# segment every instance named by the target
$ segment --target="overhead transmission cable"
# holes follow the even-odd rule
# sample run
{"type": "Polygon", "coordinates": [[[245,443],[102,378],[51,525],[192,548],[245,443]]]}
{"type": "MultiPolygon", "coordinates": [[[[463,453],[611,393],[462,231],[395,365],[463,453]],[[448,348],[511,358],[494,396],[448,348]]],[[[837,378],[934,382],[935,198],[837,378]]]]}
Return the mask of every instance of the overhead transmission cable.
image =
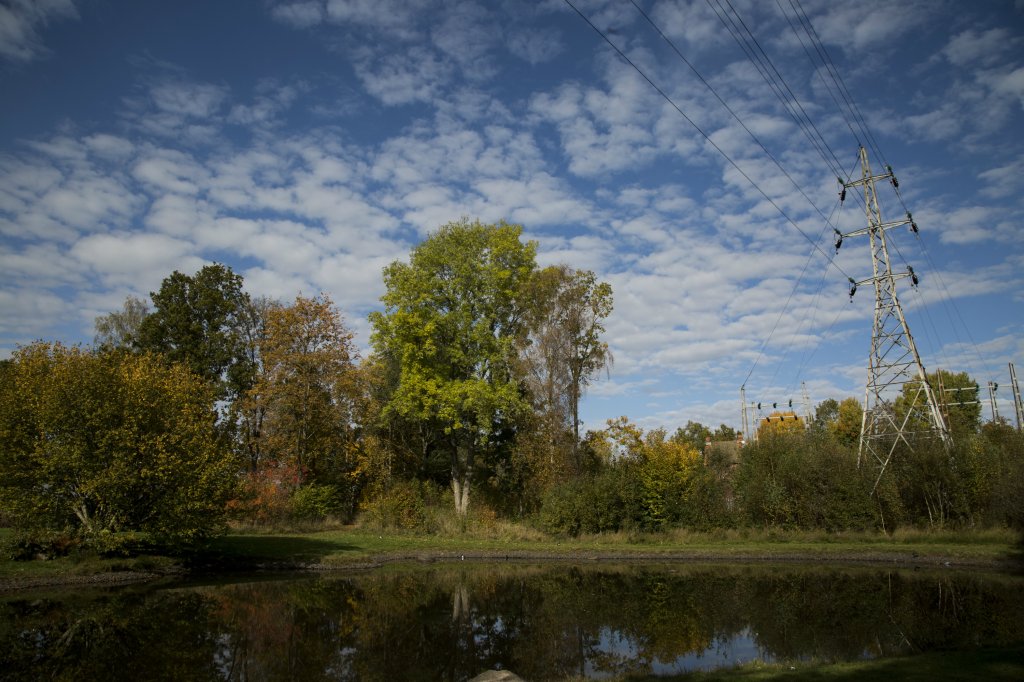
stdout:
{"type": "MultiPolygon", "coordinates": [[[[749,371],[741,386],[745,386],[755,370],[768,344],[771,340],[775,331],[788,309],[789,299],[786,304],[783,308],[778,317],[769,335],[765,338],[749,371]]],[[[829,216],[826,222],[830,223],[832,215],[834,215],[837,209],[841,212],[843,204],[842,199],[837,199],[829,216]]],[[[814,300],[814,307],[816,308],[818,298],[823,287],[827,269],[822,275],[814,300]]],[[[791,300],[802,280],[807,267],[810,261],[808,260],[790,295],[791,300]]],[[[773,383],[782,364],[781,360],[776,366],[776,370],[769,384],[773,383]]],[[[800,329],[804,325],[802,320],[801,324],[796,328],[800,329]]],[[[784,351],[783,359],[788,353],[788,349],[784,351]]],[[[804,320],[806,320],[807,315],[806,310],[804,320]]],[[[797,374],[797,378],[802,369],[797,374]]]]}
{"type": "MultiPolygon", "coordinates": [[[[861,142],[860,137],[854,129],[852,124],[837,96],[832,87],[827,80],[818,73],[818,75],[842,116],[854,139],[860,144],[861,142]]],[[[800,43],[809,62],[813,65],[815,61],[801,34],[797,29],[792,20],[783,7],[780,0],[775,0],[780,11],[787,21],[794,35],[800,43]]],[[[811,40],[812,47],[817,47],[811,40]]],[[[801,28],[807,29],[801,23],[801,28]]],[[[825,70],[828,71],[827,65],[825,70]]],[[[813,70],[817,71],[817,67],[813,70]]],[[[833,76],[832,80],[835,80],[833,76]]]]}
{"type": "Polygon", "coordinates": [[[837,177],[842,177],[842,165],[820,131],[811,119],[798,98],[729,0],[725,0],[728,10],[722,4],[722,0],[715,0],[717,8],[712,0],[705,1],[743,51],[747,58],[762,77],[832,172],[837,177]]]}
{"type": "Polygon", "coordinates": [[[827,224],[832,227],[830,217],[826,215],[808,195],[800,184],[794,179],[730,105],[726,102],[690,61],[685,57],[675,44],[660,28],[644,10],[637,4],[636,0],[630,0],[633,5],[654,30],[669,46],[679,58],[711,93],[761,149],[781,172],[827,224]]]}
{"type": "Polygon", "coordinates": [[[889,164],[876,141],[864,117],[846,85],[817,32],[803,8],[799,0],[788,0],[793,8],[811,41],[822,60],[827,72],[833,80],[847,103],[854,120],[863,132],[864,136],[875,155],[888,167],[889,164]]]}
{"type": "Polygon", "coordinates": [[[785,211],[778,203],[774,200],[692,119],[683,111],[681,107],[608,37],[606,33],[599,28],[570,0],[563,0],[571,8],[632,68],[681,116],[697,131],[712,148],[716,151],[790,224],[820,253],[824,256],[829,264],[845,277],[849,278],[848,274],[835,262],[834,258],[820,247],[785,211]]]}
{"type": "MultiPolygon", "coordinates": [[[[827,276],[827,271],[823,271],[813,296],[811,306],[805,309],[804,315],[797,327],[798,332],[802,329],[811,327],[811,316],[815,316],[813,321],[817,321],[817,316],[821,294],[823,290],[827,276]]],[[[792,383],[788,388],[790,393],[794,390],[808,363],[810,358],[817,349],[818,343],[816,342],[803,350],[792,383]]],[[[843,202],[837,202],[840,215],[837,219],[837,223],[841,217],[843,202]]],[[[772,380],[774,383],[774,376],[772,380]]]]}
{"type": "MultiPolygon", "coordinates": [[[[714,96],[719,102],[740,125],[805,199],[825,221],[826,225],[836,232],[839,232],[832,224],[832,217],[835,213],[836,207],[834,206],[830,215],[826,216],[799,184],[792,177],[775,157],[739,116],[719,94],[711,84],[703,77],[699,71],[682,53],[675,44],[660,28],[654,21],[635,1],[630,0],[634,7],[653,29],[669,46],[679,58],[714,96]]],[[[751,375],[763,354],[765,348],[770,341],[786,313],[808,269],[815,249],[812,249],[801,273],[787,299],[786,303],[775,322],[771,331],[762,346],[747,378],[751,375]]],[[[813,144],[815,141],[804,125],[802,128],[813,144]]],[[[824,283],[824,276],[814,297],[819,296],[824,283]]],[[[791,113],[795,120],[800,123],[799,118],[791,113]]],[[[828,158],[822,155],[828,166],[828,158]]],[[[844,174],[840,173],[834,173],[838,177],[844,174]]],[[[802,320],[806,322],[807,312],[802,320]]],[[[786,100],[780,96],[784,104],[786,100]]],[[[837,206],[841,207],[841,203],[837,202],[837,206]]],[[[776,68],[775,73],[779,74],[776,68]]]]}

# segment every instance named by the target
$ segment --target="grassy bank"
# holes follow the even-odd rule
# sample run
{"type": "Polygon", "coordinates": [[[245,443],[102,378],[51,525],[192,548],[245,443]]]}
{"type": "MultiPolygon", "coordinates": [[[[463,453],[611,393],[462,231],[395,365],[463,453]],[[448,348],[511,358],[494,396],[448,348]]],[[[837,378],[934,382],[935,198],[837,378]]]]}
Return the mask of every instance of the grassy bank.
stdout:
{"type": "MultiPolygon", "coordinates": [[[[125,558],[103,558],[87,552],[45,561],[0,561],[0,581],[59,581],[62,576],[74,577],[127,572],[161,573],[184,570],[212,571],[315,567],[321,570],[373,565],[387,562],[460,559],[679,560],[791,561],[966,566],[1005,568],[1019,565],[1021,552],[1017,534],[1004,530],[942,532],[904,531],[893,534],[804,532],[773,530],[734,530],[704,533],[677,531],[659,534],[603,534],[570,539],[550,537],[525,527],[503,524],[428,535],[354,527],[305,531],[235,531],[218,538],[199,551],[172,556],[148,555],[125,558]]],[[[0,529],[0,542],[11,537],[10,531],[0,529]]]]}
{"type": "Polygon", "coordinates": [[[993,565],[1013,559],[1017,551],[1017,536],[1009,531],[944,532],[904,532],[891,535],[868,533],[837,534],[777,531],[723,531],[719,533],[697,533],[682,531],[660,534],[603,534],[570,539],[554,538],[512,527],[501,529],[484,529],[457,534],[427,535],[376,531],[363,528],[300,533],[233,533],[216,540],[209,551],[226,559],[310,563],[328,567],[404,558],[415,559],[463,557],[599,557],[646,558],[778,560],[807,558],[840,561],[889,561],[978,565],[993,565]]]}

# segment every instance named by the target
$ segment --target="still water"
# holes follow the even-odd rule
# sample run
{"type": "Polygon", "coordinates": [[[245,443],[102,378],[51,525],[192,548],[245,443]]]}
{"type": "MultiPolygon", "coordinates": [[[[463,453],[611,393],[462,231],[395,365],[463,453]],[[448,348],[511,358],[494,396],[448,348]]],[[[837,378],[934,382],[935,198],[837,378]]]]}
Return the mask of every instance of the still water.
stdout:
{"type": "Polygon", "coordinates": [[[176,584],[126,588],[31,592],[0,596],[0,679],[122,680],[466,680],[488,669],[509,669],[528,680],[556,680],[574,676],[598,680],[634,672],[659,674],[724,667],[753,660],[847,660],[927,651],[1013,645],[1024,639],[1024,578],[998,574],[944,571],[673,564],[663,565],[477,564],[461,563],[349,573],[211,584],[176,584]]]}

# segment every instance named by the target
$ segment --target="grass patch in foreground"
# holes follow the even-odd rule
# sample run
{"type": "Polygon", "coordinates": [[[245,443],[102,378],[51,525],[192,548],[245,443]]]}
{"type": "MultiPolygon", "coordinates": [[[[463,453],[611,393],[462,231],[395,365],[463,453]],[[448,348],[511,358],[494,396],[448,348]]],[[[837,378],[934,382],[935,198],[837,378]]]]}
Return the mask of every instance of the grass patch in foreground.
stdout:
{"type": "Polygon", "coordinates": [[[660,682],[687,680],[698,682],[759,682],[769,680],[781,680],[789,682],[840,682],[847,681],[888,682],[892,680],[907,682],[950,682],[983,680],[990,681],[1016,681],[1024,679],[1024,645],[1015,648],[956,652],[933,652],[918,655],[833,664],[773,664],[755,663],[735,668],[711,672],[698,672],[666,677],[642,676],[629,676],[620,678],[621,682],[660,682]]]}

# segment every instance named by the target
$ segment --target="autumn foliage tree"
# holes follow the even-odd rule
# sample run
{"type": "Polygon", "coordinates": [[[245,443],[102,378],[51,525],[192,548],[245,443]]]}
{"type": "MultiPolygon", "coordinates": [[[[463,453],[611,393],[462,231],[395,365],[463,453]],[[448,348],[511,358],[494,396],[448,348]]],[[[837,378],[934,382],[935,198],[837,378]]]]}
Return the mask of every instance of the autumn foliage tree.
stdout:
{"type": "Polygon", "coordinates": [[[761,420],[758,429],[758,434],[759,438],[768,436],[770,434],[795,433],[801,433],[805,428],[805,423],[804,419],[792,411],[774,411],[761,420]]]}
{"type": "Polygon", "coordinates": [[[352,333],[345,327],[339,311],[326,293],[312,298],[299,296],[288,306],[271,306],[266,310],[260,352],[262,371],[254,385],[243,398],[244,409],[262,414],[259,449],[265,467],[282,466],[298,472],[297,484],[313,483],[340,487],[347,504],[354,500],[356,458],[355,405],[358,388],[352,333]]]}
{"type": "Polygon", "coordinates": [[[192,541],[219,531],[226,501],[234,482],[235,465],[216,437],[211,387],[181,364],[167,364],[152,355],[107,351],[93,352],[39,342],[16,351],[0,391],[0,499],[19,527],[68,531],[92,540],[107,532],[140,531],[170,542],[192,541]]]}

